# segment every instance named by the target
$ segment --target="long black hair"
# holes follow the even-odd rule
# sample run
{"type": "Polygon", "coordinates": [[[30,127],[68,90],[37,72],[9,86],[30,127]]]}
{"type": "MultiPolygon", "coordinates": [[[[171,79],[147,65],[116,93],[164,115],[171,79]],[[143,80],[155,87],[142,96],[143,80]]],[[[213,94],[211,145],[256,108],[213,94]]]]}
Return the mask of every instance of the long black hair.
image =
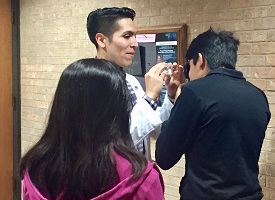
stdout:
{"type": "Polygon", "coordinates": [[[59,194],[63,193],[62,199],[77,199],[81,200],[88,199],[95,197],[109,189],[117,178],[116,165],[113,156],[115,151],[123,156],[131,162],[133,167],[133,175],[132,180],[139,176],[145,169],[147,162],[144,156],[137,152],[134,148],[132,140],[129,131],[129,118],[132,107],[124,73],[118,66],[106,60],[89,58],[76,61],[67,67],[62,74],[56,90],[47,126],[43,135],[39,141],[25,154],[21,161],[20,174],[22,179],[26,170],[27,170],[34,185],[52,199],[56,199],[59,194]]]}

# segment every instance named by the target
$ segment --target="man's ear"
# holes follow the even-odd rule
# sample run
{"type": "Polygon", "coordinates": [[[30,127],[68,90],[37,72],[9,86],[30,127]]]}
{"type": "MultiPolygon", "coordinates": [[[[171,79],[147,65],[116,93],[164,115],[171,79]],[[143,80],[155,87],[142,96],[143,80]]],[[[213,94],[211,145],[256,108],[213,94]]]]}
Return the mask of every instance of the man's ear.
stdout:
{"type": "Polygon", "coordinates": [[[106,36],[105,35],[101,33],[97,33],[95,36],[95,38],[99,47],[104,48],[106,47],[106,36]]]}
{"type": "Polygon", "coordinates": [[[203,70],[205,67],[205,63],[206,65],[205,60],[206,59],[204,59],[202,54],[200,53],[198,53],[198,58],[197,62],[201,70],[203,70]]]}
{"type": "Polygon", "coordinates": [[[201,53],[198,54],[199,58],[198,56],[198,60],[200,64],[201,65],[199,65],[202,76],[203,77],[207,75],[210,70],[208,66],[208,62],[207,61],[203,56],[201,53]]]}

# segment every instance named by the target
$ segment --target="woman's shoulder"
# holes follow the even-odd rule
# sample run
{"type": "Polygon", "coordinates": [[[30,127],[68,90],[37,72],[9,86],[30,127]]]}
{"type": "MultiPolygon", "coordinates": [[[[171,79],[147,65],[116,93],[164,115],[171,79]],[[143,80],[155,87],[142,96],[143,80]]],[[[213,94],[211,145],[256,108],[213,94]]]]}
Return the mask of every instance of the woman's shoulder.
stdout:
{"type": "Polygon", "coordinates": [[[116,167],[117,171],[120,181],[121,181],[132,176],[132,166],[131,162],[121,155],[117,153],[115,153],[114,156],[116,163],[116,167]]]}
{"type": "Polygon", "coordinates": [[[141,175],[140,179],[142,179],[142,185],[141,183],[138,191],[136,195],[136,199],[142,199],[146,200],[153,199],[158,199],[162,200],[164,196],[164,185],[163,178],[159,169],[156,164],[149,161],[146,169],[142,175],[141,175]]]}
{"type": "MultiPolygon", "coordinates": [[[[141,175],[140,178],[143,179],[144,183],[145,181],[147,185],[148,186],[152,184],[157,181],[161,182],[159,183],[164,186],[163,179],[160,171],[158,167],[155,162],[153,162],[147,161],[147,165],[144,171],[141,175]]],[[[131,176],[133,172],[132,171],[132,164],[124,157],[116,153],[115,156],[116,161],[117,165],[117,168],[120,178],[127,178],[131,176]]]]}
{"type": "Polygon", "coordinates": [[[30,177],[28,171],[25,171],[24,176],[22,182],[23,188],[22,195],[24,200],[30,200],[34,199],[43,200],[48,200],[48,198],[44,196],[46,195],[41,194],[41,193],[32,182],[30,177]]]}
{"type": "Polygon", "coordinates": [[[150,199],[163,199],[163,183],[162,178],[160,172],[155,164],[148,162],[147,166],[144,172],[140,176],[133,180],[131,180],[133,173],[132,169],[132,165],[130,161],[122,155],[115,153],[114,158],[116,163],[117,171],[120,181],[111,189],[102,194],[92,200],[96,200],[115,199],[113,200],[126,199],[136,200],[143,199],[145,200],[150,199]]]}
{"type": "MultiPolygon", "coordinates": [[[[115,155],[116,165],[118,172],[123,172],[123,175],[126,176],[126,175],[131,176],[132,174],[132,165],[130,161],[128,159],[121,155],[115,152],[114,157],[115,155]]],[[[153,162],[147,161],[147,165],[143,173],[144,176],[144,173],[147,177],[149,175],[152,176],[157,176],[161,175],[161,173],[155,162],[153,162]]]]}

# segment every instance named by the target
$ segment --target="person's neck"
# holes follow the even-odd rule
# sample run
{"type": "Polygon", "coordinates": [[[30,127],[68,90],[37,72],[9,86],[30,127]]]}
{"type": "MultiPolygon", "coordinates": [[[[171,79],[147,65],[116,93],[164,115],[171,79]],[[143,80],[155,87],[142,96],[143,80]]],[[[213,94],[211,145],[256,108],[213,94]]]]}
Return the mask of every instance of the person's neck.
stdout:
{"type": "Polygon", "coordinates": [[[104,59],[108,60],[106,56],[103,54],[99,52],[97,52],[96,58],[103,59],[104,59]]]}
{"type": "MultiPolygon", "coordinates": [[[[96,58],[101,59],[109,60],[110,61],[108,58],[107,59],[105,55],[98,52],[97,53],[96,58]]],[[[124,71],[122,67],[120,67],[118,68],[122,71],[124,71]]]]}

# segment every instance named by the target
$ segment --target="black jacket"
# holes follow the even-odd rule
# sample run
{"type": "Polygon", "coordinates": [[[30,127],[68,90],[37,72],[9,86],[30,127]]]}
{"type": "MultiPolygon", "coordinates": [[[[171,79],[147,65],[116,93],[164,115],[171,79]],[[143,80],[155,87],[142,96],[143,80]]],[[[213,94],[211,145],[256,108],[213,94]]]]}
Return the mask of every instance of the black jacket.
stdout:
{"type": "Polygon", "coordinates": [[[156,160],[159,166],[163,169],[168,169],[175,165],[184,153],[186,160],[185,175],[182,179],[180,187],[181,199],[215,199],[219,200],[226,199],[261,199],[263,195],[258,179],[258,162],[265,133],[271,115],[269,110],[269,106],[265,95],[262,91],[245,80],[241,72],[224,68],[211,70],[206,77],[189,82],[183,86],[182,91],[173,108],[169,119],[162,126],[162,130],[156,144],[156,160]]]}

